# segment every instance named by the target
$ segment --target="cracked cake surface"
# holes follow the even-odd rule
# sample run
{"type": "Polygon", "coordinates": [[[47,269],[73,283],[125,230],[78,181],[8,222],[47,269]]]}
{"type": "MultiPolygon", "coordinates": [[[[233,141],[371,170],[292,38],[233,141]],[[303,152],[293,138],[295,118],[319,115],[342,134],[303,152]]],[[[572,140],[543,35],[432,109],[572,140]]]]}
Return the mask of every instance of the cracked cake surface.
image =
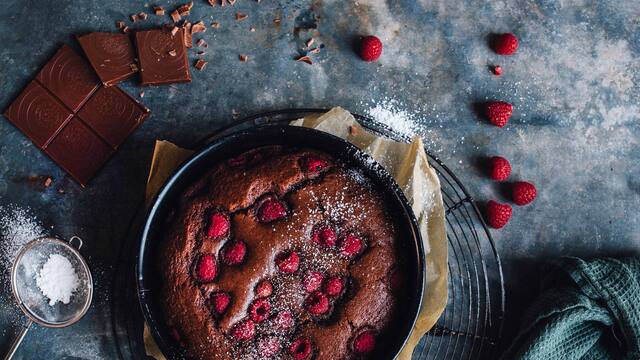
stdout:
{"type": "Polygon", "coordinates": [[[384,347],[384,334],[391,325],[398,303],[400,257],[397,226],[385,207],[383,197],[377,193],[366,176],[324,153],[314,150],[269,146],[252,150],[216,165],[185,191],[168,223],[166,234],[159,253],[159,270],[162,277],[164,313],[176,339],[193,359],[364,359],[375,354],[376,347],[384,347]]]}

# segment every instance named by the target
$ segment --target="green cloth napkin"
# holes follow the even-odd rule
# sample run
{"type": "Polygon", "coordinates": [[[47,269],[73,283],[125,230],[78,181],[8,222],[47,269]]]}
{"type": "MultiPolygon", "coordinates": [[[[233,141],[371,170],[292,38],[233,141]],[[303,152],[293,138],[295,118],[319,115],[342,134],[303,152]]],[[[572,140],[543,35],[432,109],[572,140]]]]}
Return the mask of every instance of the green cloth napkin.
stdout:
{"type": "Polygon", "coordinates": [[[640,258],[583,260],[576,258],[564,258],[554,266],[549,276],[544,282],[546,290],[523,317],[520,333],[508,351],[503,355],[503,359],[521,359],[525,360],[552,359],[562,360],[567,359],[640,359],[640,258]]]}

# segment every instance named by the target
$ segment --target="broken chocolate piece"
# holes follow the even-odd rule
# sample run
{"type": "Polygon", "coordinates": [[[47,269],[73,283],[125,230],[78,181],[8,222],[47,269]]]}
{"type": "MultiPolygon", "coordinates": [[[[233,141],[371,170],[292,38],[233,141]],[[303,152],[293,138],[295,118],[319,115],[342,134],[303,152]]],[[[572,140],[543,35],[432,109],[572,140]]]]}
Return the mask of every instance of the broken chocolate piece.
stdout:
{"type": "Polygon", "coordinates": [[[248,61],[248,56],[246,55],[239,55],[239,59],[241,62],[245,62],[248,61]]]}
{"type": "Polygon", "coordinates": [[[180,21],[181,17],[181,16],[177,10],[173,10],[170,15],[173,21],[176,22],[180,21]]]}
{"type": "Polygon", "coordinates": [[[183,82],[189,82],[191,79],[188,60],[184,42],[184,29],[179,29],[175,36],[161,29],[148,30],[136,32],[136,44],[140,63],[141,83],[144,85],[156,85],[183,82]],[[176,56],[168,55],[171,50],[176,50],[176,56]]]}
{"type": "Polygon", "coordinates": [[[238,12],[237,12],[235,16],[236,21],[240,21],[244,20],[248,18],[248,15],[238,12]]]}
{"type": "Polygon", "coordinates": [[[204,69],[204,68],[207,64],[207,61],[201,60],[203,59],[198,59],[195,64],[194,67],[198,70],[200,71],[204,69]]]}
{"type": "Polygon", "coordinates": [[[308,56],[304,55],[297,58],[296,61],[300,62],[304,62],[311,65],[312,63],[313,65],[311,58],[308,56]]]}
{"type": "Polygon", "coordinates": [[[121,30],[122,29],[127,25],[123,22],[125,21],[116,21],[116,27],[121,30]]]}
{"type": "Polygon", "coordinates": [[[155,6],[154,9],[154,14],[160,16],[161,16],[165,15],[165,9],[161,6],[155,6]]]}
{"type": "Polygon", "coordinates": [[[196,43],[197,46],[202,47],[206,47],[204,48],[208,47],[208,45],[204,39],[199,39],[196,43]]]}
{"type": "Polygon", "coordinates": [[[190,2],[179,6],[177,9],[178,13],[182,16],[188,16],[190,15],[190,11],[192,8],[194,4],[193,2],[190,2]]]}
{"type": "Polygon", "coordinates": [[[206,27],[203,21],[200,21],[192,25],[191,29],[191,33],[193,34],[195,33],[206,32],[206,27]]]}
{"type": "Polygon", "coordinates": [[[142,20],[146,20],[148,17],[148,16],[145,12],[141,12],[137,14],[138,19],[142,20]]]}
{"type": "Polygon", "coordinates": [[[135,54],[129,36],[125,34],[94,32],[77,38],[91,65],[104,85],[109,86],[119,83],[119,82],[132,76],[137,72],[137,67],[130,66],[135,63],[135,54]]]}
{"type": "Polygon", "coordinates": [[[135,23],[138,19],[138,15],[137,14],[133,14],[131,15],[130,16],[130,20],[135,23]]]}
{"type": "Polygon", "coordinates": [[[182,27],[184,31],[184,43],[187,48],[192,48],[193,46],[193,42],[191,28],[192,30],[192,24],[189,22],[185,22],[182,26],[182,27]]]}

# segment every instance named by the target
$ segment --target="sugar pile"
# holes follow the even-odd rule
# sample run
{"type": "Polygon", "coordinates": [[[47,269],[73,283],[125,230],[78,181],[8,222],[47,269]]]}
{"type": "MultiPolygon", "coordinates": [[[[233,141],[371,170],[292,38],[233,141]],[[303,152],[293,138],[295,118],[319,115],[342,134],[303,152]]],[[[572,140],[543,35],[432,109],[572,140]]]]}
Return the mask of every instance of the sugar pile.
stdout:
{"type": "Polygon", "coordinates": [[[49,299],[49,305],[53,306],[58,302],[65,304],[69,303],[72,295],[77,289],[79,285],[79,279],[72,264],[65,256],[58,254],[51,254],[41,269],[36,277],[36,283],[43,295],[49,299]]]}
{"type": "Polygon", "coordinates": [[[411,112],[407,111],[404,105],[395,99],[386,98],[378,102],[371,104],[369,108],[365,110],[365,114],[377,122],[385,125],[392,130],[392,131],[405,137],[410,137],[421,132],[420,126],[419,122],[415,119],[411,112]]]}

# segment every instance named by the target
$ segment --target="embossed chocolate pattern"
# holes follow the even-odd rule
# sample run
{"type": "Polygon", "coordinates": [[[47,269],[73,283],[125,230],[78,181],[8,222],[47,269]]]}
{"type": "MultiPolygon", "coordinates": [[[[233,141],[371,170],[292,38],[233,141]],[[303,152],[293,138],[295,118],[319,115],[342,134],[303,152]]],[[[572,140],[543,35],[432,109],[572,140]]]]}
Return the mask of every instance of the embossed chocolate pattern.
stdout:
{"type": "Polygon", "coordinates": [[[99,86],[99,82],[93,70],[86,61],[76,53],[68,45],[63,45],[54,56],[41,70],[36,78],[44,87],[48,89],[73,111],[77,111],[80,107],[97,88],[99,86]]]}
{"type": "Polygon", "coordinates": [[[113,85],[131,76],[137,72],[135,64],[135,54],[128,34],[96,32],[78,37],[78,40],[94,70],[98,75],[103,84],[108,86],[113,85]]]}
{"type": "Polygon", "coordinates": [[[136,33],[136,43],[141,69],[140,68],[142,84],[147,85],[152,85],[191,81],[189,67],[186,51],[182,40],[184,35],[184,30],[180,29],[175,35],[161,29],[153,29],[155,30],[140,31],[136,33]]]}
{"type": "Polygon", "coordinates": [[[38,146],[42,148],[46,145],[48,141],[67,120],[71,118],[72,114],[41,86],[35,81],[31,81],[18,97],[5,112],[4,114],[12,123],[29,137],[38,146]]]}
{"type": "Polygon", "coordinates": [[[87,102],[77,115],[92,128],[113,147],[117,148],[131,132],[137,128],[144,120],[148,116],[149,110],[144,107],[119,88],[115,87],[101,87],[87,102]]]}

